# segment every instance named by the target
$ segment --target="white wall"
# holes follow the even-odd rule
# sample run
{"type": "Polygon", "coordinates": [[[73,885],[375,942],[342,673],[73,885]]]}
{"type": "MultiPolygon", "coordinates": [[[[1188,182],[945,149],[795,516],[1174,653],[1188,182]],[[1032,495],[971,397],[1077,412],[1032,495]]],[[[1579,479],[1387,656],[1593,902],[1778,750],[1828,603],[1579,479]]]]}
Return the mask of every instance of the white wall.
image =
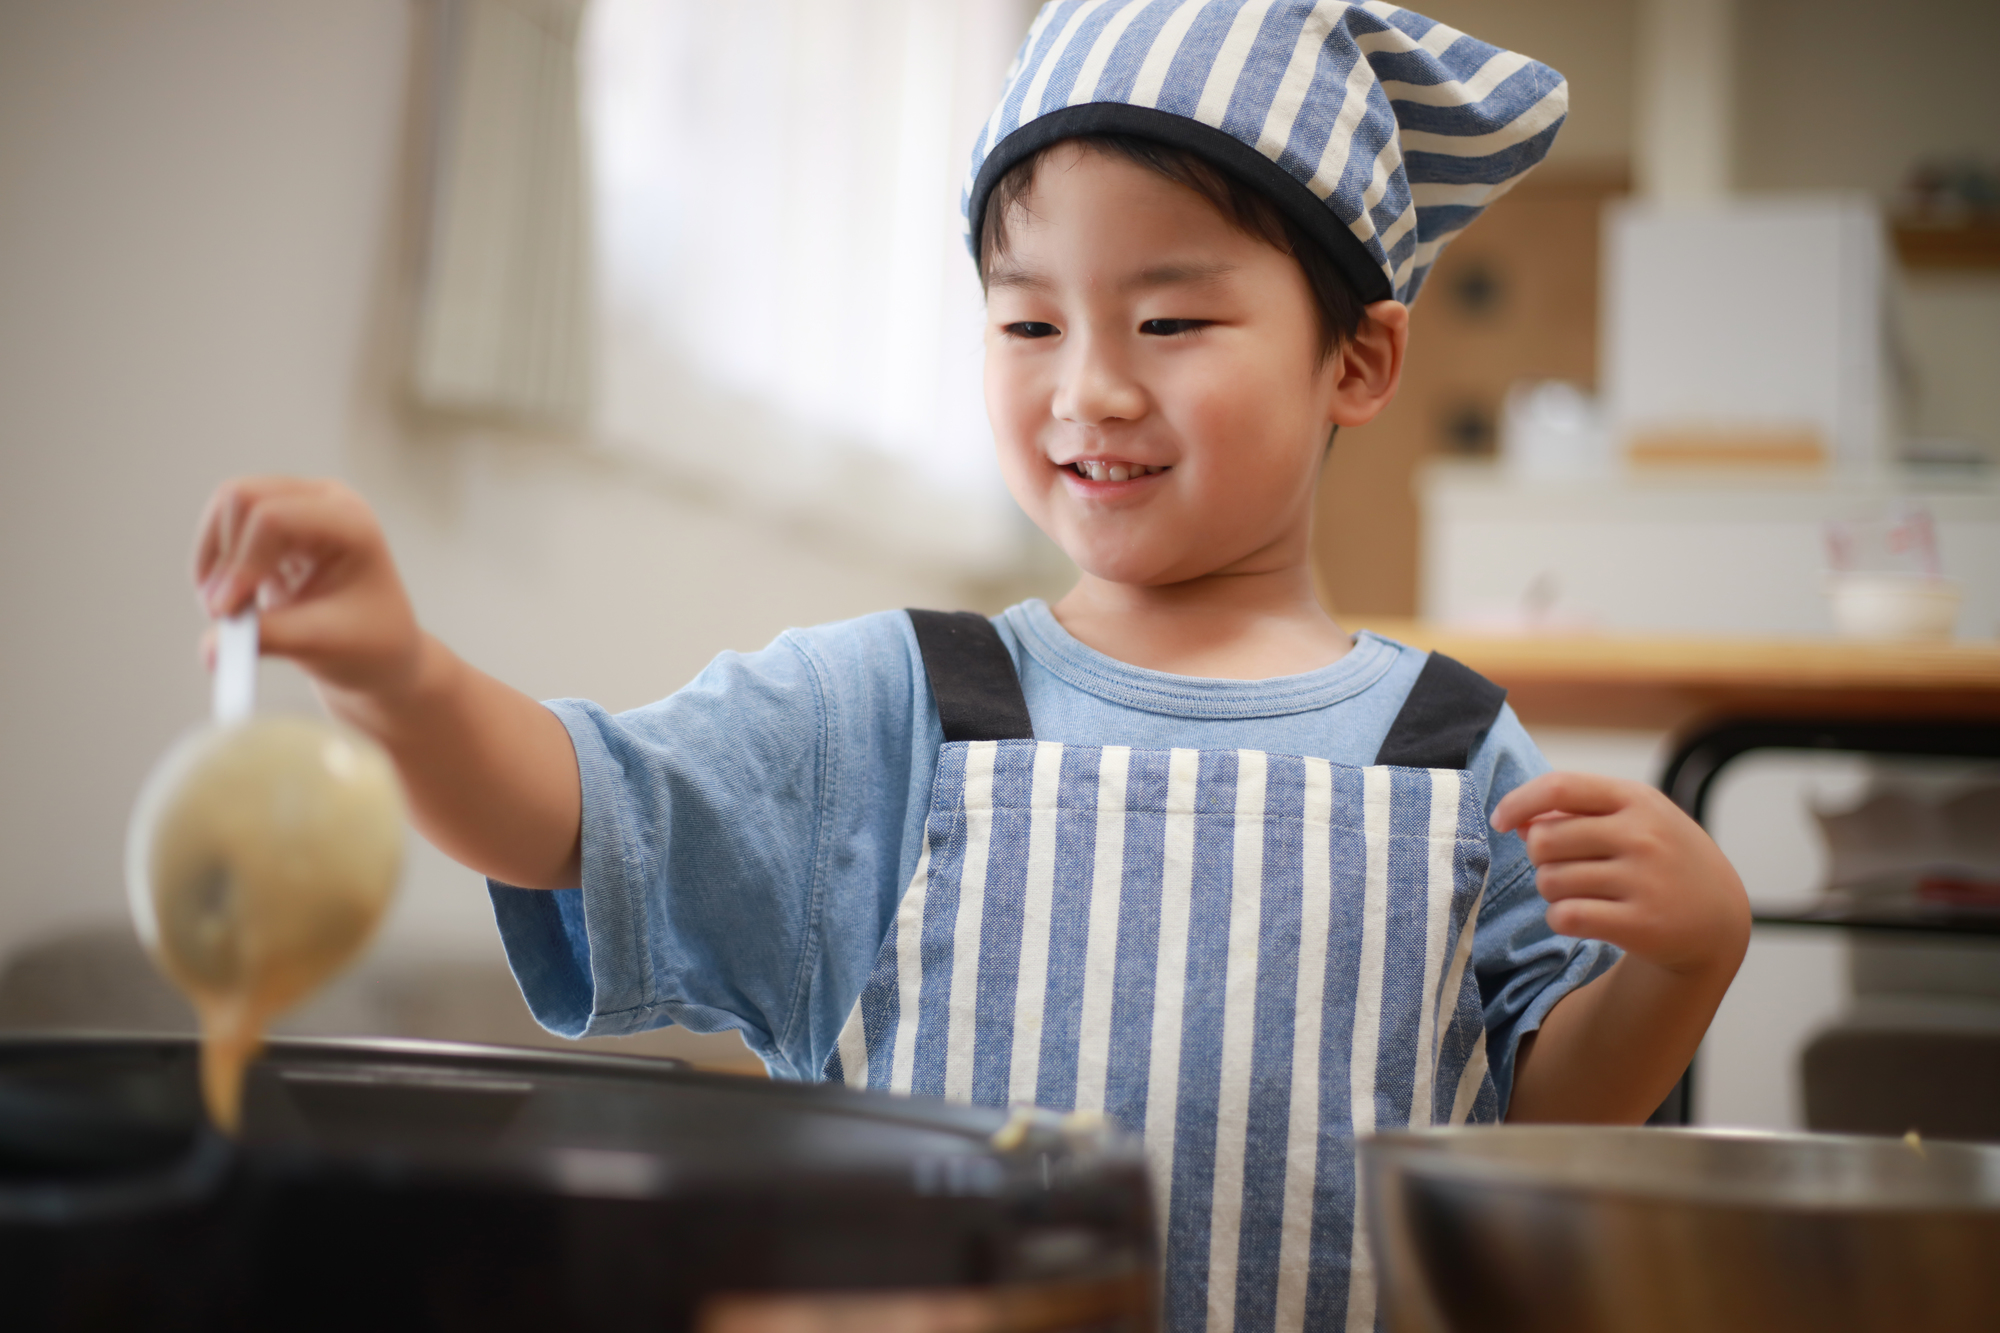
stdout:
{"type": "MultiPolygon", "coordinates": [[[[899,605],[964,605],[965,592],[919,570],[891,568],[718,510],[658,479],[553,446],[406,427],[395,407],[387,355],[404,252],[402,169],[412,10],[409,0],[68,0],[58,3],[0,2],[0,839],[0,952],[84,923],[123,920],[120,854],[129,802],[149,764],[206,709],[186,563],[194,522],[209,488],[232,473],[284,471],[346,476],[378,505],[425,621],[468,657],[536,695],[580,694],[623,708],[670,692],[720,649],[758,647],[780,629],[899,605]]],[[[419,846],[384,948],[497,959],[491,916],[476,879],[419,846]]],[[[297,676],[267,667],[266,695],[310,706],[297,676]]]]}
{"type": "MultiPolygon", "coordinates": [[[[1735,171],[1738,188],[1757,191],[1862,190],[1887,201],[1920,158],[2000,162],[2000,82],[1991,65],[2000,47],[2000,7],[1989,0],[1904,0],[1891,8],[1865,0],[1739,0],[1739,76],[1735,171]]],[[[1988,270],[1906,272],[1899,286],[1898,330],[1912,376],[1903,427],[1914,434],[1980,443],[2000,463],[2000,274],[1988,270]]]]}
{"type": "Polygon", "coordinates": [[[1887,196],[1919,157],[1973,157],[1990,163],[2000,155],[2000,82],[1991,65],[2000,44],[2000,8],[1985,0],[1902,0],[1890,7],[1873,0],[1739,0],[1736,178],[1747,189],[1859,189],[1887,196]]]}
{"type": "Polygon", "coordinates": [[[402,89],[403,17],[399,4],[102,3],[0,6],[0,359],[0,571],[5,597],[0,724],[6,755],[0,813],[8,870],[0,889],[0,939],[9,942],[71,920],[116,911],[122,819],[141,774],[176,732],[201,715],[202,689],[191,637],[197,626],[186,570],[192,523],[206,492],[221,477],[245,470],[339,472],[365,315],[402,89]]]}

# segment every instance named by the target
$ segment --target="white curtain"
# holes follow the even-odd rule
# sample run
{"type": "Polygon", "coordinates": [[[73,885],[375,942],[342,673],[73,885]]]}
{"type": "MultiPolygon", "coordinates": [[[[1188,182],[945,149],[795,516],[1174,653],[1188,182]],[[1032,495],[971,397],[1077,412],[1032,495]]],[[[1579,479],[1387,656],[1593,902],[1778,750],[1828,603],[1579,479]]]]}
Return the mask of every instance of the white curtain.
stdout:
{"type": "Polygon", "coordinates": [[[955,207],[966,160],[1031,11],[1021,0],[776,0],[755,4],[689,0],[594,0],[584,36],[584,94],[599,258],[598,430],[618,448],[644,452],[739,499],[906,552],[923,551],[973,566],[1001,564],[1016,550],[1021,521],[998,484],[980,390],[980,296],[955,207]]]}
{"type": "Polygon", "coordinates": [[[579,114],[577,41],[585,0],[442,0],[436,10],[439,61],[435,72],[429,233],[413,369],[414,396],[426,407],[565,425],[586,421],[593,387],[591,293],[584,163],[579,114]]]}

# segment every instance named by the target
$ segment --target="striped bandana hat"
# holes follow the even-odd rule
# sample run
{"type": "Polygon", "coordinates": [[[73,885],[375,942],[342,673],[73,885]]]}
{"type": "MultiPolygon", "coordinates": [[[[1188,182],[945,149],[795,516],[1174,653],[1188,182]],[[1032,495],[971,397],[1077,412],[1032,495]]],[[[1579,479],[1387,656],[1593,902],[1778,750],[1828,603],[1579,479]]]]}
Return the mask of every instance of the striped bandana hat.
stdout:
{"type": "Polygon", "coordinates": [[[1560,73],[1392,4],[1300,0],[1057,0],[1042,7],[1007,76],[1001,102],[976,142],[962,205],[975,261],[986,201],[1005,171],[1051,143],[1088,133],[1134,135],[1188,150],[1266,193],[1337,262],[1363,300],[1413,300],[1443,247],[1544,157],[1566,115],[1568,92],[1560,73]]]}

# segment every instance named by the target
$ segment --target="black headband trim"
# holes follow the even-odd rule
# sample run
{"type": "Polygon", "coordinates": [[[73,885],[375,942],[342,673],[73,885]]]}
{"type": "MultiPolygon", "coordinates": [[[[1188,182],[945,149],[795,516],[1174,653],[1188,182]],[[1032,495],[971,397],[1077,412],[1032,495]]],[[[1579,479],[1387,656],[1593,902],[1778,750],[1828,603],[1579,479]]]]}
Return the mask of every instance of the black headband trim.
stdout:
{"type": "Polygon", "coordinates": [[[1151,108],[1116,102],[1098,102],[1066,107],[1034,119],[1011,133],[986,157],[975,178],[969,202],[970,243],[977,263],[987,200],[1000,178],[1017,163],[1062,140],[1089,135],[1123,135],[1149,139],[1192,153],[1266,195],[1331,257],[1365,305],[1395,296],[1388,277],[1359,239],[1303,184],[1264,155],[1228,133],[1192,119],[1151,108]]]}

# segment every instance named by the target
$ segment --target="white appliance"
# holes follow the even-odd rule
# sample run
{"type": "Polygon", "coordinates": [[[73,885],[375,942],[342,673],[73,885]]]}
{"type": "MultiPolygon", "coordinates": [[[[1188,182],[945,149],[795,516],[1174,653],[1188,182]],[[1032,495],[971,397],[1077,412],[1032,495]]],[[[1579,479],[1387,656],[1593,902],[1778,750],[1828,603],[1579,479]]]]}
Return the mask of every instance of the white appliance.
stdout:
{"type": "Polygon", "coordinates": [[[1885,235],[1878,206],[1864,195],[1736,197],[1696,204],[1624,203],[1607,209],[1600,334],[1602,395],[1614,442],[1658,452],[1680,446],[1718,453],[1776,442],[1816,441],[1827,462],[1864,467],[1888,456],[1887,410],[1891,397],[1884,332],[1885,235]]]}

